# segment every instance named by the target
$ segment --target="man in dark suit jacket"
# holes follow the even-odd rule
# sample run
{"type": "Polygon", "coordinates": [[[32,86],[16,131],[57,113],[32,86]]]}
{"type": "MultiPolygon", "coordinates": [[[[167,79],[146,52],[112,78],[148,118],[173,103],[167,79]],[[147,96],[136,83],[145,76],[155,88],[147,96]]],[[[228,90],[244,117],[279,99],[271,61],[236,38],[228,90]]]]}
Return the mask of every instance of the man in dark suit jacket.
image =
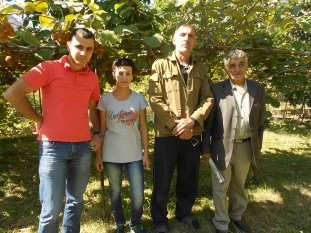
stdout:
{"type": "Polygon", "coordinates": [[[213,197],[215,208],[215,215],[212,220],[217,232],[224,233],[228,231],[228,225],[231,220],[240,230],[247,232],[251,232],[250,228],[242,219],[242,215],[246,209],[248,201],[247,192],[244,187],[250,165],[252,165],[255,179],[259,181],[259,156],[262,144],[264,125],[265,101],[265,93],[263,85],[255,81],[245,79],[248,63],[247,57],[246,53],[241,50],[234,50],[225,55],[225,69],[229,77],[227,80],[211,85],[211,90],[214,96],[214,105],[208,118],[205,122],[205,132],[203,133],[202,148],[202,153],[203,157],[207,162],[211,158],[224,177],[226,181],[220,184],[216,176],[212,171],[213,197]],[[230,185],[230,195],[228,200],[226,194],[230,185]]]}

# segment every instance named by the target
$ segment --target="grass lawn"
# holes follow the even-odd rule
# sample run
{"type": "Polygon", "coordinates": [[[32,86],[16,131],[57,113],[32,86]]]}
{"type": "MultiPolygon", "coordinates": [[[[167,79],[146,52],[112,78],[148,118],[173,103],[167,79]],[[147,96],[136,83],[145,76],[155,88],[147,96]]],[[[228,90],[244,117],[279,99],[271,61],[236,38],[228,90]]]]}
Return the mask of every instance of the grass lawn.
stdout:
{"type": "MultiPolygon", "coordinates": [[[[246,184],[249,195],[249,203],[248,208],[244,215],[244,219],[251,225],[254,233],[261,232],[277,232],[284,233],[301,232],[306,233],[311,231],[311,125],[307,123],[300,125],[298,129],[293,130],[294,122],[284,122],[280,128],[279,122],[272,122],[266,128],[261,159],[261,181],[259,185],[255,185],[252,180],[252,173],[250,172],[246,184]]],[[[40,211],[40,203],[38,197],[38,143],[33,135],[26,137],[0,139],[0,232],[37,232],[37,227],[40,211]]],[[[100,176],[93,165],[88,187],[84,197],[84,209],[81,224],[82,233],[113,232],[114,226],[114,219],[111,212],[108,191],[108,182],[105,178],[106,219],[102,218],[102,193],[100,183],[100,176]]],[[[175,196],[174,179],[171,186],[170,197],[168,205],[169,215],[169,228],[171,233],[197,232],[201,233],[216,232],[211,221],[214,209],[212,199],[212,191],[209,165],[202,161],[200,171],[200,187],[199,194],[192,212],[201,221],[201,229],[196,231],[184,227],[175,220],[174,216],[175,196]]],[[[152,169],[145,171],[145,194],[146,198],[144,208],[143,225],[148,232],[153,232],[153,226],[150,214],[150,203],[152,191],[152,169]]],[[[124,208],[127,220],[129,220],[129,207],[130,199],[128,182],[123,181],[123,194],[124,208]]],[[[153,157],[153,135],[151,132],[150,149],[151,160],[153,157]]],[[[231,223],[228,232],[240,232],[231,223]]],[[[129,228],[127,224],[127,233],[129,228]]]]}

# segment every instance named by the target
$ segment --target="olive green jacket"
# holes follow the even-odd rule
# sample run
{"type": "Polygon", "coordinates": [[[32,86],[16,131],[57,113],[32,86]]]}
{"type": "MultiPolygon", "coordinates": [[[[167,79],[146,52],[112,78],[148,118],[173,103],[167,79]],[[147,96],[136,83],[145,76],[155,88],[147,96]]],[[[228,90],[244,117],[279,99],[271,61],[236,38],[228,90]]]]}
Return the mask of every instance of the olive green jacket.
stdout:
{"type": "Polygon", "coordinates": [[[165,57],[157,59],[152,66],[152,71],[149,83],[149,103],[155,115],[154,118],[154,128],[156,137],[164,137],[173,136],[172,131],[173,127],[176,125],[175,120],[183,118],[193,117],[198,123],[193,127],[192,136],[199,135],[204,131],[204,121],[208,116],[213,104],[213,96],[210,89],[210,81],[207,75],[207,70],[204,64],[197,60],[192,55],[192,63],[189,70],[188,84],[186,85],[179,67],[179,65],[174,52],[173,53],[165,57]]]}

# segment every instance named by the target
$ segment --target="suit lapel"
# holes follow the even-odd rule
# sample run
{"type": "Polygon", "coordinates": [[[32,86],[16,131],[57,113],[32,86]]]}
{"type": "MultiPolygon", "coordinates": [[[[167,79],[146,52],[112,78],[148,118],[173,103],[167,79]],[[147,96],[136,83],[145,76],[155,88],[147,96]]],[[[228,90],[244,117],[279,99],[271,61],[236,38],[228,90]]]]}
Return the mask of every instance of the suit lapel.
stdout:
{"type": "Polygon", "coordinates": [[[248,90],[250,103],[249,114],[251,110],[253,105],[254,99],[254,97],[256,93],[256,89],[254,83],[247,80],[246,79],[247,83],[248,90]]]}
{"type": "Polygon", "coordinates": [[[222,86],[223,88],[222,90],[225,97],[226,98],[228,99],[234,108],[236,108],[236,105],[235,98],[234,98],[232,89],[229,79],[226,79],[228,80],[224,81],[222,86]]]}

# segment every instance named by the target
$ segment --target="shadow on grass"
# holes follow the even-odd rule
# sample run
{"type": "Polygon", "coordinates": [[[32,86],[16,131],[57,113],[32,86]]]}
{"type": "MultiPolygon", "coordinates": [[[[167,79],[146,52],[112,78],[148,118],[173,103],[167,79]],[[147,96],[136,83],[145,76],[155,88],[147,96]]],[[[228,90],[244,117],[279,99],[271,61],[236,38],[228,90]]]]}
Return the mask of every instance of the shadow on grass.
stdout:
{"type": "Polygon", "coordinates": [[[38,173],[38,143],[35,135],[30,135],[32,136],[25,137],[1,139],[0,142],[0,191],[0,231],[14,229],[27,228],[32,225],[37,225],[36,221],[38,217],[40,206],[38,195],[38,186],[39,182],[38,173]]]}
{"type": "Polygon", "coordinates": [[[310,209],[311,203],[311,182],[310,169],[311,165],[310,150],[306,149],[300,154],[290,153],[287,151],[276,148],[269,148],[274,149],[274,153],[263,153],[261,157],[261,181],[258,186],[253,184],[249,174],[246,186],[250,193],[249,197],[250,201],[245,216],[255,232],[311,232],[311,213],[310,209]]]}

